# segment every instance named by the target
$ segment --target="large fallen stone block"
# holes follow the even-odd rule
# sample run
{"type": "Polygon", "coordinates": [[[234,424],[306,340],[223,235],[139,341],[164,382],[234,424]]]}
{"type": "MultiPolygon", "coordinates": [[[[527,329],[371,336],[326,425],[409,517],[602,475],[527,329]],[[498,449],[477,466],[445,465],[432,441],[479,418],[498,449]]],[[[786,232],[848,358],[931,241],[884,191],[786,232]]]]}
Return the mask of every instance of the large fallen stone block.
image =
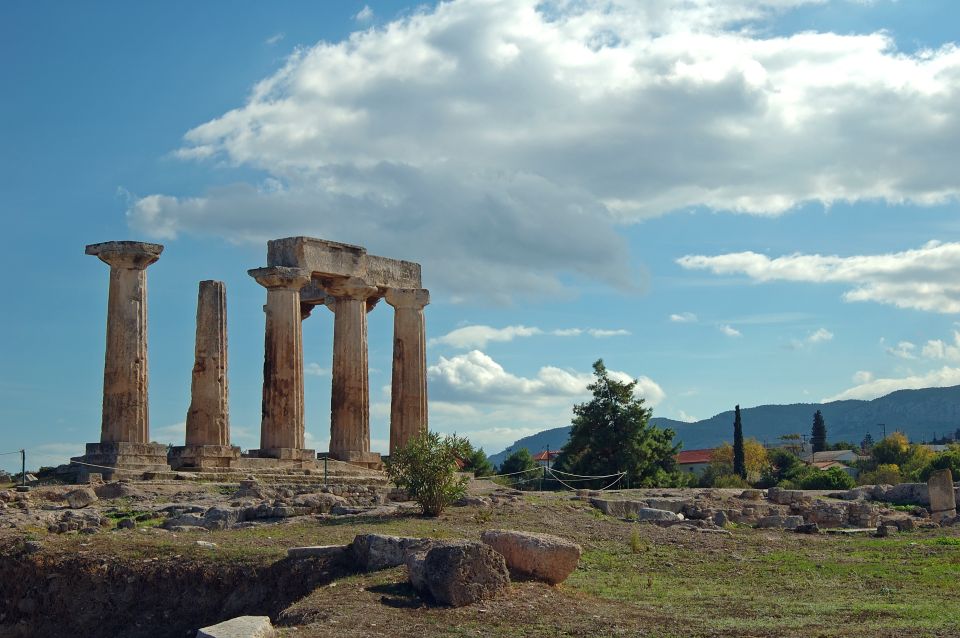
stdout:
{"type": "Polygon", "coordinates": [[[350,547],[358,567],[364,571],[375,571],[405,565],[407,554],[417,549],[426,547],[430,543],[429,539],[393,536],[377,534],[362,534],[356,536],[350,547]]]}
{"type": "Polygon", "coordinates": [[[489,530],[482,533],[481,540],[503,556],[510,571],[552,584],[563,582],[576,568],[582,552],[581,546],[560,537],[544,534],[505,530],[489,530]]]}
{"type": "Polygon", "coordinates": [[[788,490],[777,487],[772,487],[767,490],[767,499],[773,503],[784,505],[789,505],[793,503],[802,503],[811,501],[812,497],[806,494],[801,490],[788,490]]]}
{"type": "Polygon", "coordinates": [[[638,522],[661,522],[666,521],[670,522],[683,520],[682,516],[671,511],[652,508],[639,508],[634,515],[638,522]]]}
{"type": "Polygon", "coordinates": [[[273,627],[268,616],[241,616],[214,625],[199,629],[195,638],[274,638],[277,634],[273,627]]]}
{"type": "Polygon", "coordinates": [[[76,509],[86,507],[99,500],[93,489],[87,487],[83,487],[69,492],[64,496],[70,508],[76,509]]]}
{"type": "Polygon", "coordinates": [[[757,528],[775,528],[792,530],[805,523],[802,516],[796,515],[787,516],[777,515],[769,515],[760,519],[757,523],[757,528]]]}
{"type": "Polygon", "coordinates": [[[678,514],[685,513],[685,508],[693,505],[692,499],[674,498],[650,498],[646,499],[647,507],[654,509],[669,511],[678,514]]]}
{"type": "Polygon", "coordinates": [[[590,498],[590,504],[605,514],[621,518],[625,518],[636,514],[640,509],[649,507],[645,501],[615,500],[596,498],[590,498]]]}
{"type": "Polygon", "coordinates": [[[349,552],[350,545],[325,545],[323,546],[311,546],[288,548],[287,552],[288,558],[295,559],[314,558],[336,560],[343,558],[349,552]]]}
{"type": "Polygon", "coordinates": [[[439,604],[459,607],[490,598],[507,589],[509,585],[509,574],[504,557],[487,544],[471,541],[436,542],[428,549],[409,553],[406,561],[411,585],[420,592],[427,595],[439,604]]]}
{"type": "Polygon", "coordinates": [[[883,491],[881,498],[875,499],[892,502],[898,504],[916,504],[925,506],[930,504],[927,484],[923,483],[903,483],[898,485],[890,486],[888,490],[883,491]]]}

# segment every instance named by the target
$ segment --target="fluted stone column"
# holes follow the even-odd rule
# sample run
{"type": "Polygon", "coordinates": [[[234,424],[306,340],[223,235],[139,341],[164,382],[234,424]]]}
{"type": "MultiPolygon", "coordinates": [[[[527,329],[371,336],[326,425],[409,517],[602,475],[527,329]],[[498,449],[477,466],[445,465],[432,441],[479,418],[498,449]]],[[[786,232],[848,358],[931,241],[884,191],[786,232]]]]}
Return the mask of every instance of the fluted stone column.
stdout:
{"type": "Polygon", "coordinates": [[[207,280],[199,283],[196,329],[195,362],[192,373],[191,402],[186,419],[186,444],[226,446],[230,442],[229,429],[227,362],[226,301],[225,286],[223,282],[207,280]]]}
{"type": "Polygon", "coordinates": [[[159,259],[164,247],[156,244],[128,241],[115,241],[86,246],[86,254],[94,255],[110,266],[103,396],[101,443],[118,442],[147,443],[149,439],[147,336],[147,291],[146,268],[159,259]]]}
{"type": "Polygon", "coordinates": [[[150,444],[149,427],[147,337],[147,291],[146,268],[159,259],[163,245],[131,241],[113,241],[86,246],[85,254],[94,255],[110,266],[101,431],[100,443],[87,443],[85,455],[73,458],[79,481],[92,472],[100,473],[106,478],[114,478],[117,474],[131,476],[144,472],[168,470],[165,444],[150,444]]]}
{"type": "Polygon", "coordinates": [[[239,458],[239,448],[230,445],[228,398],[227,359],[226,294],[224,282],[206,280],[199,283],[196,325],[195,362],[192,373],[191,402],[186,419],[185,446],[174,447],[171,451],[171,463],[175,468],[186,467],[230,467],[233,460],[239,458]]]}
{"type": "Polygon", "coordinates": [[[308,271],[290,267],[274,266],[247,271],[267,290],[265,341],[261,436],[261,448],[256,455],[286,459],[313,458],[313,450],[304,450],[303,355],[299,290],[311,279],[308,271]]]}
{"type": "Polygon", "coordinates": [[[332,373],[331,408],[331,434],[329,452],[332,457],[348,462],[364,464],[380,464],[379,454],[370,453],[369,388],[366,312],[369,304],[378,294],[378,289],[355,277],[336,281],[326,287],[329,294],[327,305],[335,314],[332,373]]]}
{"type": "Polygon", "coordinates": [[[395,308],[391,398],[390,455],[420,433],[426,431],[428,426],[426,347],[423,309],[429,302],[429,291],[424,289],[389,289],[385,296],[386,302],[395,308]]]}

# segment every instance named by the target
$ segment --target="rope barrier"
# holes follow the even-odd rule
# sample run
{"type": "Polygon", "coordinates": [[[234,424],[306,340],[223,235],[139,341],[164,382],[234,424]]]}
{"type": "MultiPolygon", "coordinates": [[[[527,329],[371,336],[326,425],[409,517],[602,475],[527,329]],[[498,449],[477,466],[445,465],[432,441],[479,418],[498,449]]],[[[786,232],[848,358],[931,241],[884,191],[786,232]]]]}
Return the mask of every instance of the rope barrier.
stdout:
{"type": "Polygon", "coordinates": [[[21,451],[17,450],[19,451],[8,452],[0,453],[0,456],[10,455],[17,454],[21,454],[21,451]]]}
{"type": "MultiPolygon", "coordinates": [[[[616,479],[612,482],[598,491],[603,491],[608,489],[620,481],[626,476],[626,472],[622,472],[615,475],[610,475],[603,477],[597,477],[600,478],[608,478],[616,475],[616,479]]],[[[554,472],[551,468],[547,468],[547,473],[549,474],[559,483],[568,489],[574,491],[578,489],[565,482],[554,474],[554,472]]]]}
{"type": "Polygon", "coordinates": [[[551,473],[557,473],[573,477],[588,479],[612,478],[617,476],[621,476],[625,474],[625,472],[619,472],[614,474],[606,475],[590,476],[584,475],[580,475],[569,473],[551,468],[548,468],[551,473]]]}
{"type": "Polygon", "coordinates": [[[93,464],[79,461],[71,460],[70,465],[76,464],[81,465],[92,467],[117,471],[124,471],[120,468],[112,467],[93,464]]]}

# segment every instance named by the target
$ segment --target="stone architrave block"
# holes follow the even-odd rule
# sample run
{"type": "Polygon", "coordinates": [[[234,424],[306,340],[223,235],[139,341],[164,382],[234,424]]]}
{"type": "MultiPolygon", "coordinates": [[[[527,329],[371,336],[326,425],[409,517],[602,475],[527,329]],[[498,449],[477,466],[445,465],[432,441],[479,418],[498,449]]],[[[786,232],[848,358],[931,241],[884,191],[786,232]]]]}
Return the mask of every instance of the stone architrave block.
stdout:
{"type": "Polygon", "coordinates": [[[509,569],[513,572],[552,584],[563,582],[577,567],[583,549],[575,543],[553,535],[507,530],[489,530],[482,533],[481,540],[503,556],[509,569]]]}
{"type": "Polygon", "coordinates": [[[927,482],[929,497],[931,517],[935,522],[940,522],[957,517],[956,499],[951,469],[944,469],[933,472],[927,482]]]}
{"type": "Polygon", "coordinates": [[[268,616],[240,616],[214,625],[199,629],[195,638],[272,638],[278,635],[273,627],[268,616]]]}

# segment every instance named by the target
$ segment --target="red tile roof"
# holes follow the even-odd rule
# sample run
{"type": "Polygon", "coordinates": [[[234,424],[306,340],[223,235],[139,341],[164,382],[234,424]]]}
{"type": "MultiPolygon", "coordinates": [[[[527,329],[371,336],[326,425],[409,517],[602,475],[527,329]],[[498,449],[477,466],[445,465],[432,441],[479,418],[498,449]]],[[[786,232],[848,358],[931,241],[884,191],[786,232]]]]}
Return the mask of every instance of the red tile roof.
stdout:
{"type": "Polygon", "coordinates": [[[559,456],[560,451],[556,450],[553,451],[545,450],[532,457],[534,461],[543,462],[549,461],[554,459],[559,456]]]}
{"type": "Polygon", "coordinates": [[[680,452],[677,456],[677,464],[689,464],[710,463],[715,448],[711,448],[709,449],[685,450],[680,452]]]}

